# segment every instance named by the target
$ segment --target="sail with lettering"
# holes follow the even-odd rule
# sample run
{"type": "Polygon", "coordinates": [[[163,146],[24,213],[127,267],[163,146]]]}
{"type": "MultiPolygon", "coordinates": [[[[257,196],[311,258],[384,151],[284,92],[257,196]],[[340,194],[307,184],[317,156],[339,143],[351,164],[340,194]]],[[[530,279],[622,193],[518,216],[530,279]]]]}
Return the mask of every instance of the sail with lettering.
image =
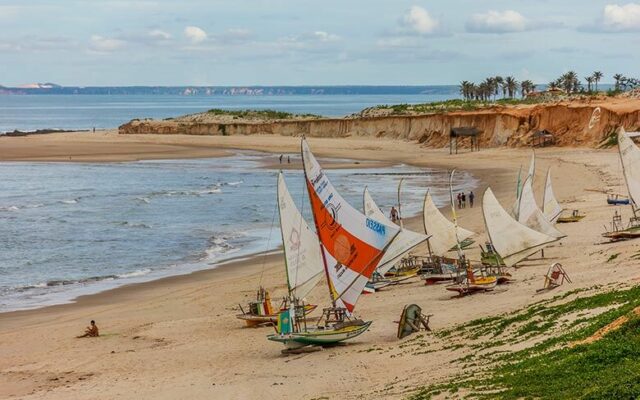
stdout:
{"type": "Polygon", "coordinates": [[[338,306],[343,307],[352,312],[359,297],[369,279],[395,237],[401,232],[398,226],[388,224],[366,216],[348,203],[336,190],[311,152],[305,139],[302,139],[302,155],[306,182],[316,229],[320,241],[324,264],[332,300],[338,306]]]}
{"type": "Polygon", "coordinates": [[[537,205],[533,191],[531,177],[527,177],[523,185],[519,204],[518,221],[532,229],[556,238],[561,238],[567,236],[555,228],[544,215],[537,205]]]}
{"type": "Polygon", "coordinates": [[[438,256],[445,256],[448,251],[456,246],[459,238],[461,243],[476,234],[473,232],[458,226],[457,231],[458,238],[456,238],[456,227],[453,222],[449,221],[440,211],[435,204],[429,191],[427,191],[423,205],[423,221],[425,232],[430,235],[429,242],[430,249],[432,253],[438,256]]]}
{"type": "MultiPolygon", "coordinates": [[[[429,236],[409,230],[402,226],[397,236],[395,237],[376,267],[377,272],[383,276],[387,272],[410,251],[420,244],[427,240],[429,236]]],[[[375,202],[366,187],[363,194],[363,199],[365,215],[370,218],[384,223],[391,226],[395,225],[390,219],[386,217],[375,202]]]]}
{"type": "Polygon", "coordinates": [[[554,224],[562,213],[563,209],[558,202],[555,197],[552,185],[551,174],[550,167],[547,173],[545,184],[545,188],[543,198],[543,213],[546,218],[550,223],[554,224]]]}
{"type": "Polygon", "coordinates": [[[625,131],[624,128],[620,128],[618,135],[619,152],[622,163],[625,180],[634,211],[640,207],[640,150],[631,138],[625,131]]]}
{"type": "Polygon", "coordinates": [[[504,262],[506,266],[512,266],[514,265],[559,239],[555,237],[534,230],[520,223],[511,216],[500,204],[490,188],[487,188],[483,196],[482,203],[483,215],[487,234],[493,246],[504,262]]]}
{"type": "Polygon", "coordinates": [[[298,209],[286,185],[282,171],[278,176],[278,205],[281,229],[286,266],[287,280],[290,295],[297,299],[304,299],[323,277],[324,271],[319,241],[316,234],[309,226],[298,209]]]}

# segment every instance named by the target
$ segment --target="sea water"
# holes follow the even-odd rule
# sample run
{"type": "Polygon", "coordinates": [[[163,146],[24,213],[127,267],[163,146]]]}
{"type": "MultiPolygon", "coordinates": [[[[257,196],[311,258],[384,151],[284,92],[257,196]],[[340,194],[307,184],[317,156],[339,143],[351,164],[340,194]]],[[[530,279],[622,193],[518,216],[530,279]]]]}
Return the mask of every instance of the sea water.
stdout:
{"type": "MultiPolygon", "coordinates": [[[[67,302],[80,295],[93,293],[128,283],[138,282],[215,267],[228,260],[278,248],[281,244],[276,201],[277,170],[262,167],[277,160],[277,156],[254,152],[239,152],[229,157],[189,160],[171,160],[116,163],[0,163],[0,311],[34,308],[45,305],[67,302]]],[[[398,180],[403,177],[402,210],[405,216],[420,213],[424,193],[429,188],[439,206],[448,202],[448,173],[444,171],[399,165],[386,168],[328,170],[327,174],[338,189],[353,206],[362,209],[362,192],[366,184],[385,214],[389,214],[390,205],[395,205],[398,180]]],[[[296,202],[312,226],[301,170],[285,171],[286,182],[296,202]]],[[[470,190],[478,182],[468,174],[461,172],[456,175],[454,190],[470,190]]],[[[299,161],[299,155],[291,154],[292,162],[299,161]]]]}
{"type": "Polygon", "coordinates": [[[457,87],[450,87],[429,94],[351,95],[285,95],[263,96],[222,96],[134,95],[0,95],[0,133],[16,130],[26,131],[44,129],[89,130],[93,128],[115,128],[135,118],[148,118],[161,119],[205,111],[214,108],[230,110],[247,109],[270,109],[303,114],[308,113],[333,117],[344,116],[358,112],[365,108],[382,104],[421,103],[445,100],[459,97],[457,87]]]}

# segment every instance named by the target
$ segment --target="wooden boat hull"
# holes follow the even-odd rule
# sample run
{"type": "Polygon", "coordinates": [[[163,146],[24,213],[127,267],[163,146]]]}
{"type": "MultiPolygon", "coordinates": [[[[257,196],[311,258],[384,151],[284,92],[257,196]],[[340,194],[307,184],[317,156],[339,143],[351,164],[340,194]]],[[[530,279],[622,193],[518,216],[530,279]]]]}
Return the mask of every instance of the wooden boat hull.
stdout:
{"type": "Polygon", "coordinates": [[[421,276],[425,281],[425,285],[431,285],[436,284],[440,282],[452,281],[456,278],[456,274],[452,274],[448,273],[450,274],[425,274],[421,276]]]}
{"type": "Polygon", "coordinates": [[[612,205],[628,205],[629,203],[629,199],[607,199],[607,204],[612,205]]]}
{"type": "Polygon", "coordinates": [[[481,278],[477,279],[474,283],[469,284],[465,283],[450,285],[446,287],[447,290],[456,292],[462,295],[469,294],[482,291],[491,291],[496,287],[497,283],[497,279],[494,277],[489,277],[485,278],[481,278]]]}
{"type": "Polygon", "coordinates": [[[298,332],[287,334],[276,334],[268,335],[266,339],[282,343],[287,347],[291,349],[312,345],[317,345],[319,346],[335,344],[358,336],[366,331],[373,322],[367,321],[361,324],[355,325],[350,325],[336,329],[314,329],[303,332],[298,332]]]}
{"type": "Polygon", "coordinates": [[[392,285],[392,281],[386,280],[384,281],[372,282],[368,282],[365,287],[363,293],[373,293],[388,286],[392,285]]]}
{"type": "Polygon", "coordinates": [[[559,223],[572,223],[577,222],[581,220],[586,216],[584,215],[578,215],[580,216],[561,217],[558,218],[556,222],[559,223]]]}
{"type": "Polygon", "coordinates": [[[614,232],[607,232],[601,235],[613,241],[623,240],[627,240],[636,238],[640,238],[640,226],[635,228],[628,229],[626,230],[622,230],[614,232]]]}
{"type": "MultiPolygon", "coordinates": [[[[278,314],[261,315],[248,314],[239,314],[235,317],[245,321],[247,327],[255,327],[268,324],[277,324],[278,314]]],[[[304,306],[304,314],[305,316],[309,314],[314,311],[318,305],[306,304],[304,306]]]]}

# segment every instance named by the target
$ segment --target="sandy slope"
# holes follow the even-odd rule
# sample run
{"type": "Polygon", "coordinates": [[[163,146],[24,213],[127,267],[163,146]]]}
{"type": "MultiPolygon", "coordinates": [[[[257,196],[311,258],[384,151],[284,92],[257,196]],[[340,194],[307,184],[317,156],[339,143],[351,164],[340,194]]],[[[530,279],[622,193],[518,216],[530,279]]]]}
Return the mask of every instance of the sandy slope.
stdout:
{"type": "MultiPolygon", "coordinates": [[[[235,398],[290,399],[383,397],[403,398],[410,389],[457,373],[448,362],[461,355],[454,349],[443,350],[444,343],[430,335],[435,351],[426,354],[395,339],[395,323],[405,303],[418,303],[432,316],[432,327],[438,329],[479,317],[504,313],[568,290],[606,282],[637,279],[640,274],[628,257],[640,248],[639,242],[603,244],[600,235],[613,210],[606,205],[604,194],[592,190],[623,190],[616,152],[579,149],[546,149],[538,151],[538,172],[535,188],[540,198],[546,167],[553,166],[555,193],[564,206],[589,213],[581,223],[560,226],[569,236],[546,251],[547,260],[533,259],[514,272],[517,282],[494,292],[455,300],[440,286],[425,287],[418,281],[361,298],[357,309],[362,317],[375,321],[369,331],[350,344],[310,354],[286,357],[280,355],[280,346],[265,339],[271,328],[247,329],[234,317],[238,304],[249,300],[260,281],[278,296],[285,292],[283,264],[278,255],[250,260],[212,270],[119,289],[80,299],[76,304],[0,315],[0,397],[64,399],[75,398],[100,399],[125,398],[235,398]],[[534,295],[550,262],[561,261],[575,282],[548,294],[534,295]],[[104,336],[98,339],[74,340],[91,318],[96,319],[104,336]],[[605,262],[613,253],[623,253],[613,262],[605,262]]],[[[450,156],[442,150],[428,150],[404,141],[343,139],[311,139],[311,148],[319,155],[404,162],[418,165],[469,170],[482,180],[482,186],[490,185],[505,207],[511,205],[517,167],[528,162],[530,150],[496,149],[450,156]]],[[[28,138],[30,145],[11,144],[22,152],[14,158],[58,159],[63,151],[87,157],[97,143],[106,143],[110,150],[98,153],[97,159],[133,159],[152,156],[181,157],[215,154],[226,148],[252,148],[275,152],[295,152],[300,144],[297,138],[275,137],[153,137],[122,139],[105,134],[96,135],[96,142],[78,142],[76,135],[68,134],[43,138],[28,138]],[[56,154],[47,154],[46,146],[55,143],[56,154]]],[[[484,232],[480,207],[460,211],[460,224],[477,232],[484,232]]],[[[311,301],[326,304],[326,288],[320,285],[311,295],[311,301]]],[[[414,220],[409,224],[419,230],[420,222],[414,220]]]]}

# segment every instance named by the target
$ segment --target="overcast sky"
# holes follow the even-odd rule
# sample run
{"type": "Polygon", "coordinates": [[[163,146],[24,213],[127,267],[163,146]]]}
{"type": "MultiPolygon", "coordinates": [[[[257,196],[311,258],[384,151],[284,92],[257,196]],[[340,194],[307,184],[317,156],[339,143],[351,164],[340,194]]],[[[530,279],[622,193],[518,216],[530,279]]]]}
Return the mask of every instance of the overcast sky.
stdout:
{"type": "Polygon", "coordinates": [[[611,75],[617,73],[640,77],[640,3],[591,0],[434,0],[426,1],[290,0],[0,0],[0,85],[10,86],[33,82],[53,82],[66,85],[217,85],[454,84],[462,80],[478,81],[489,75],[509,75],[543,84],[572,68],[583,77],[597,69],[605,73],[605,82],[612,82],[611,75]]]}

